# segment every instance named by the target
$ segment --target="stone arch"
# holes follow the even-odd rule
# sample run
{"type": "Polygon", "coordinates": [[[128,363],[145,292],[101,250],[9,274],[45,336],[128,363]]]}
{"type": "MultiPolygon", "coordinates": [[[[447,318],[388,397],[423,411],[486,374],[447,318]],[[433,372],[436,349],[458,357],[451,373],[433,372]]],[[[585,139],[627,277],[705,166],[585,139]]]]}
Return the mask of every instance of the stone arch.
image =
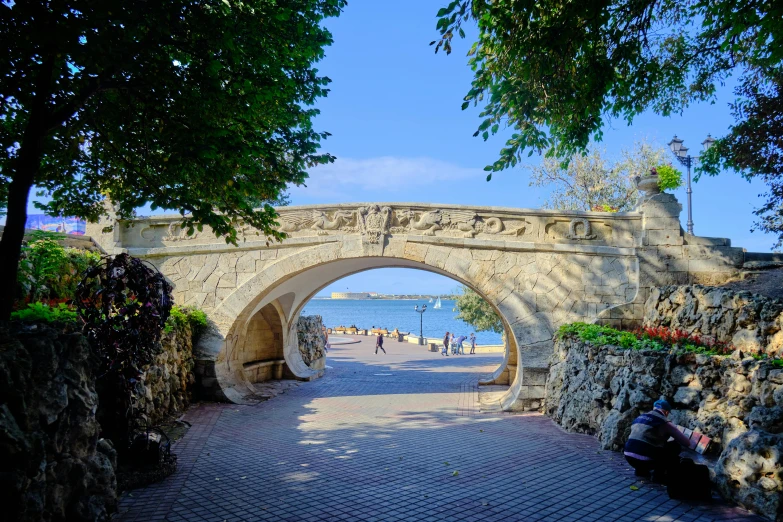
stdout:
{"type": "MultiPolygon", "coordinates": [[[[286,296],[288,306],[283,314],[285,358],[288,369],[299,379],[310,379],[319,376],[321,371],[309,369],[299,358],[296,331],[296,320],[303,305],[323,286],[348,275],[373,268],[390,267],[418,268],[447,276],[473,289],[497,310],[510,334],[505,361],[489,381],[512,385],[500,404],[505,409],[535,407],[542,396],[553,335],[557,325],[569,319],[584,319],[585,312],[568,310],[540,312],[546,299],[568,294],[568,281],[574,280],[577,287],[585,287],[581,277],[585,266],[597,259],[596,270],[613,262],[612,258],[595,257],[580,258],[581,265],[574,265],[572,270],[561,268],[553,283],[551,262],[562,262],[565,256],[539,252],[519,253],[496,251],[478,257],[491,261],[475,262],[470,250],[443,246],[430,247],[426,255],[419,255],[416,250],[394,245],[392,240],[385,250],[369,253],[360,248],[347,248],[342,242],[331,242],[299,250],[269,263],[240,285],[210,313],[218,330],[200,342],[201,355],[215,360],[216,375],[224,394],[231,400],[236,400],[244,393],[246,378],[225,360],[232,343],[240,342],[248,319],[269,303],[276,303],[281,310],[280,299],[286,296]],[[549,275],[543,274],[532,283],[517,263],[519,258],[537,270],[545,265],[549,275]],[[518,292],[518,280],[523,280],[534,290],[518,292]],[[487,262],[494,268],[487,274],[487,262]],[[534,293],[537,284],[539,294],[534,293]]],[[[594,316],[600,310],[594,306],[594,316]]]]}

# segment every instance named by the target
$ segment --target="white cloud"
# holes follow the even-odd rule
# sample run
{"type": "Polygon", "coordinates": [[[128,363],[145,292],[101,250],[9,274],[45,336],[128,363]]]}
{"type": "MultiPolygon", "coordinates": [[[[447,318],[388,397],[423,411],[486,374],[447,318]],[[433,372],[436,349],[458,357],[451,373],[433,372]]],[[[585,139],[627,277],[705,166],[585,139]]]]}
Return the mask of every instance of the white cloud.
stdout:
{"type": "Polygon", "coordinates": [[[433,186],[439,184],[472,178],[481,180],[486,175],[481,168],[465,168],[445,161],[424,157],[414,158],[386,156],[366,159],[358,159],[338,157],[334,163],[311,169],[309,178],[306,182],[307,188],[291,188],[293,196],[300,192],[324,194],[339,194],[348,191],[396,191],[405,192],[413,189],[433,186]]]}

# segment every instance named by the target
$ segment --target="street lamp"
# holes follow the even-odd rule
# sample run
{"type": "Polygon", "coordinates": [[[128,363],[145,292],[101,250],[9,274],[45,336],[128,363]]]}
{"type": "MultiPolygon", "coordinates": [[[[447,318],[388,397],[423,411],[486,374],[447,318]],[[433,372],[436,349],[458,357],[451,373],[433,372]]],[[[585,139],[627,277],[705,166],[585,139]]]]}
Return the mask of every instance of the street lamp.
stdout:
{"type": "Polygon", "coordinates": [[[419,313],[420,317],[420,335],[418,340],[418,344],[420,345],[424,345],[423,330],[423,315],[427,308],[427,304],[423,305],[421,309],[420,310],[418,305],[415,306],[415,311],[419,313]]]}
{"type": "MultiPolygon", "coordinates": [[[[698,156],[692,156],[688,154],[688,148],[683,146],[684,141],[675,135],[668,145],[675,156],[680,163],[687,167],[687,187],[686,187],[688,211],[687,230],[689,234],[693,235],[692,204],[691,171],[691,167],[694,160],[698,159],[698,156]]],[[[708,134],[707,138],[702,142],[705,152],[711,147],[715,140],[708,134]]]]}

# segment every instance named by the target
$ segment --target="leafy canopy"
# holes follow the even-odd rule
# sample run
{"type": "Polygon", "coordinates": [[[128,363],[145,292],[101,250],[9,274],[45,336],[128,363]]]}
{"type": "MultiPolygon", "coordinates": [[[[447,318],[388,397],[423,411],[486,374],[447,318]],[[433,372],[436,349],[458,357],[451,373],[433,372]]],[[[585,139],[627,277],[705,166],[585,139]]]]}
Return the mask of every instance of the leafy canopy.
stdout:
{"type": "Polygon", "coordinates": [[[497,333],[504,333],[504,328],[501,319],[490,305],[479,295],[468,287],[462,286],[462,293],[457,293],[456,298],[456,309],[459,313],[456,317],[471,325],[478,331],[491,331],[497,333]]]}
{"type": "Polygon", "coordinates": [[[584,0],[569,2],[558,0],[454,0],[438,12],[436,49],[451,53],[454,36],[465,37],[464,23],[476,22],[479,34],[468,53],[474,77],[462,108],[481,104],[481,122],[476,132],[486,140],[506,125],[515,129],[494,163],[485,168],[490,174],[518,164],[523,153],[544,152],[562,159],[585,150],[592,139],[600,142],[605,121],[619,118],[629,123],[647,109],[664,116],[679,113],[693,102],[715,102],[716,87],[732,75],[741,76],[736,102],[731,105],[736,122],[727,135],[718,139],[712,150],[702,158],[702,170],[713,175],[723,168],[737,169],[747,177],[759,176],[771,186],[764,206],[758,209],[761,229],[783,234],[783,196],[781,155],[783,139],[783,107],[780,96],[783,77],[783,2],[768,0],[584,0]]]}
{"type": "Polygon", "coordinates": [[[606,151],[595,147],[585,154],[578,153],[573,155],[566,164],[553,157],[544,157],[540,164],[525,167],[530,171],[530,186],[548,188],[549,194],[543,204],[544,209],[620,212],[632,210],[638,198],[638,191],[633,178],[649,175],[651,170],[665,160],[668,156],[667,151],[640,140],[631,150],[622,150],[619,161],[612,161],[606,157],[606,151]]]}
{"type": "Polygon", "coordinates": [[[118,205],[120,217],[129,217],[135,208],[148,204],[187,213],[187,227],[207,225],[234,244],[237,239],[236,224],[242,221],[277,239],[282,235],[274,230],[275,214],[270,204],[254,211],[252,203],[274,201],[288,184],[303,184],[308,166],[333,161],[331,155],[318,153],[319,143],[328,134],[313,130],[314,102],[326,94],[328,81],[314,66],[333,39],[323,26],[324,18],[339,15],[345,0],[198,0],[146,1],[66,0],[58,2],[3,2],[0,6],[0,33],[4,34],[3,60],[0,66],[0,196],[4,207],[11,181],[25,176],[23,159],[38,153],[33,182],[53,199],[38,207],[54,215],[65,214],[96,220],[102,211],[100,201],[105,195],[118,205]]]}

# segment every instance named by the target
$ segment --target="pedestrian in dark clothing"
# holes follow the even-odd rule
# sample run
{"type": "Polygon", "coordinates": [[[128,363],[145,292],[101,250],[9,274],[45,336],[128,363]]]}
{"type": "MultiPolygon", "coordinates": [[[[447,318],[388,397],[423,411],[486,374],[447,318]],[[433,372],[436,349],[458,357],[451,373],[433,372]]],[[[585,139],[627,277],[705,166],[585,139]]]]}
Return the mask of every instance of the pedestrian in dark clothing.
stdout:
{"type": "Polygon", "coordinates": [[[470,333],[470,338],[471,348],[469,353],[471,354],[475,354],[476,344],[476,338],[474,333],[470,333]]]}
{"type": "Polygon", "coordinates": [[[443,348],[441,352],[442,355],[449,356],[448,351],[449,346],[450,334],[449,332],[446,332],[445,336],[443,340],[443,348]]]}
{"type": "Polygon", "coordinates": [[[654,409],[637,417],[632,423],[630,436],[624,447],[624,455],[627,461],[635,470],[636,476],[647,477],[653,471],[653,479],[657,482],[664,482],[669,471],[679,463],[680,446],[690,447],[690,440],[671,423],[667,420],[671,407],[666,400],[662,399],[654,402],[654,409]],[[674,438],[674,442],[666,442],[670,437],[674,438]]]}
{"type": "Polygon", "coordinates": [[[379,348],[385,354],[386,354],[385,350],[383,347],[383,335],[379,333],[377,337],[375,354],[377,354],[379,348]]]}

